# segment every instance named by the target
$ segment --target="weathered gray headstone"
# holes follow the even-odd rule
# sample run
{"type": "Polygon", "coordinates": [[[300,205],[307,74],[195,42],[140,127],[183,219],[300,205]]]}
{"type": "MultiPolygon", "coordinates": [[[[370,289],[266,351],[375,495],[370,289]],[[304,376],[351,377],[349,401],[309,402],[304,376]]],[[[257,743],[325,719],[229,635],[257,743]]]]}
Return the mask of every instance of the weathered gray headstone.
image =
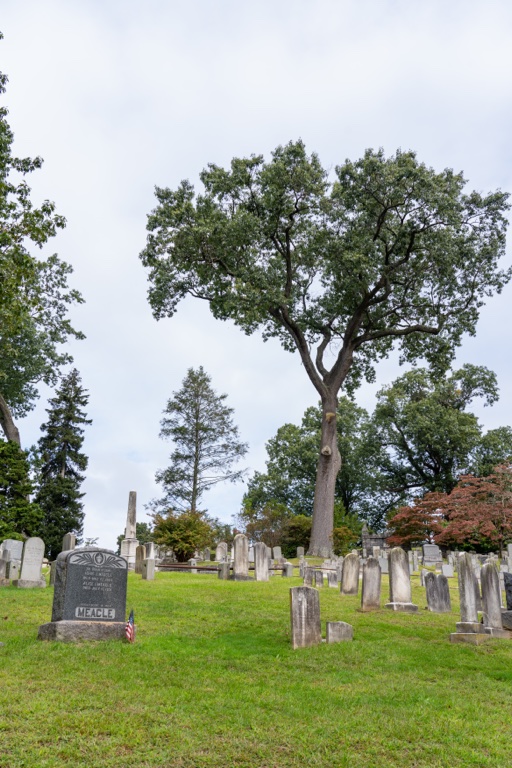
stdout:
{"type": "Polygon", "coordinates": [[[442,554],[440,549],[437,545],[433,544],[422,544],[423,564],[426,565],[434,565],[439,562],[442,562],[442,554]]]}
{"type": "Polygon", "coordinates": [[[62,551],[67,551],[76,549],[76,538],[75,534],[70,532],[65,534],[62,541],[62,551]]]}
{"type": "Polygon", "coordinates": [[[89,639],[96,640],[118,638],[124,638],[125,633],[127,571],[127,561],[122,557],[118,557],[111,551],[98,548],[86,548],[63,552],[57,558],[57,568],[51,622],[40,627],[38,637],[44,640],[71,641],[89,639]]]}
{"type": "Polygon", "coordinates": [[[147,558],[142,561],[141,571],[141,575],[143,580],[155,580],[155,559],[151,558],[152,559],[147,558]]]}
{"type": "Polygon", "coordinates": [[[481,577],[483,612],[483,624],[488,627],[502,629],[501,606],[501,599],[499,587],[498,573],[494,563],[488,563],[482,566],[481,577]]]}
{"type": "Polygon", "coordinates": [[[360,561],[358,553],[350,553],[344,558],[341,588],[341,594],[357,595],[359,587],[359,579],[360,561]]]}
{"type": "Polygon", "coordinates": [[[306,565],[304,569],[304,574],[303,578],[304,580],[304,586],[312,586],[313,582],[314,575],[314,568],[306,565]]]}
{"type": "Polygon", "coordinates": [[[257,542],[254,546],[254,554],[255,576],[255,581],[269,581],[269,574],[267,550],[266,545],[262,542],[257,542]]]}
{"type": "Polygon", "coordinates": [[[255,562],[255,553],[254,546],[250,546],[248,552],[248,558],[250,565],[251,563],[254,564],[255,562]]]}
{"type": "Polygon", "coordinates": [[[44,541],[38,537],[31,537],[26,540],[23,547],[23,551],[20,576],[16,581],[15,586],[22,588],[32,588],[37,587],[42,588],[46,587],[46,581],[42,575],[42,563],[44,555],[44,541]]]}
{"type": "Polygon", "coordinates": [[[273,547],[273,555],[272,555],[274,560],[281,560],[282,558],[282,553],[281,548],[280,546],[277,546],[273,547]]]}
{"type": "Polygon", "coordinates": [[[301,546],[298,546],[296,552],[296,556],[297,558],[304,557],[305,553],[305,548],[301,546]]]}
{"type": "Polygon", "coordinates": [[[151,560],[152,559],[156,559],[156,550],[154,542],[148,542],[144,545],[145,549],[145,559],[151,560]]]}
{"type": "Polygon", "coordinates": [[[389,572],[389,562],[387,554],[386,556],[382,556],[378,558],[380,567],[381,567],[381,573],[384,574],[388,574],[389,572]]]}
{"type": "Polygon", "coordinates": [[[206,547],[203,552],[203,555],[204,561],[209,562],[210,562],[211,558],[211,553],[209,548],[207,547],[206,547]]]}
{"type": "Polygon", "coordinates": [[[12,539],[6,539],[1,543],[0,551],[10,550],[10,560],[17,560],[21,562],[23,551],[23,541],[12,539]]]}
{"type": "Polygon", "coordinates": [[[215,555],[215,559],[218,563],[226,559],[228,552],[228,547],[226,542],[221,542],[217,545],[215,555]]]}
{"type": "Polygon", "coordinates": [[[343,621],[339,621],[337,622],[326,622],[326,641],[328,644],[353,640],[353,626],[343,621]]]}
{"type": "Polygon", "coordinates": [[[303,647],[309,647],[321,643],[320,599],[318,591],[312,587],[302,586],[290,588],[291,627],[292,647],[295,649],[303,647]]]}
{"type": "Polygon", "coordinates": [[[19,579],[20,573],[20,560],[7,560],[6,575],[7,579],[11,580],[11,581],[15,582],[19,579]]]}
{"type": "Polygon", "coordinates": [[[458,569],[458,578],[461,620],[462,623],[478,623],[478,612],[480,596],[476,577],[473,569],[473,565],[471,557],[469,553],[463,553],[459,556],[458,569]],[[478,589],[478,603],[476,599],[476,592],[478,589]]]}
{"type": "Polygon", "coordinates": [[[190,573],[193,574],[197,574],[197,568],[196,570],[197,562],[196,558],[191,558],[187,561],[190,568],[190,573]]]}
{"type": "Polygon", "coordinates": [[[248,538],[243,534],[237,534],[234,539],[234,576],[233,574],[234,580],[241,581],[249,579],[248,570],[249,566],[248,559],[248,538]]]}
{"type": "Polygon", "coordinates": [[[323,587],[324,585],[324,575],[321,569],[315,569],[314,572],[314,582],[316,587],[323,587]]]}
{"type": "Polygon", "coordinates": [[[439,613],[451,612],[451,605],[449,589],[447,577],[442,574],[436,574],[432,572],[428,572],[425,577],[425,584],[428,609],[432,612],[439,613]]]}
{"type": "Polygon", "coordinates": [[[406,552],[401,547],[396,547],[390,550],[389,559],[389,571],[390,601],[385,607],[395,611],[415,612],[418,610],[418,606],[412,603],[412,598],[410,577],[408,560],[406,552]]]}
{"type": "Polygon", "coordinates": [[[224,580],[228,580],[230,573],[230,565],[229,561],[225,560],[220,562],[218,566],[218,578],[224,580]]]}
{"type": "Polygon", "coordinates": [[[381,579],[381,570],[378,559],[374,557],[368,557],[363,568],[361,611],[368,611],[380,609],[381,579]]]}
{"type": "Polygon", "coordinates": [[[293,564],[290,562],[285,561],[283,564],[282,569],[282,577],[293,577],[293,564]]]}
{"type": "Polygon", "coordinates": [[[10,550],[5,550],[0,553],[0,586],[8,586],[10,583],[10,579],[7,578],[7,565],[10,560],[10,550]]]}
{"type": "Polygon", "coordinates": [[[329,587],[334,588],[338,588],[338,578],[337,571],[332,569],[327,572],[328,586],[329,587]]]}
{"type": "Polygon", "coordinates": [[[453,565],[449,564],[443,564],[442,567],[442,573],[445,577],[449,578],[453,578],[454,574],[454,570],[453,565]]]}
{"type": "Polygon", "coordinates": [[[134,569],[135,573],[140,575],[142,572],[142,563],[146,558],[146,550],[145,545],[139,545],[136,547],[135,558],[135,565],[134,569]]]}

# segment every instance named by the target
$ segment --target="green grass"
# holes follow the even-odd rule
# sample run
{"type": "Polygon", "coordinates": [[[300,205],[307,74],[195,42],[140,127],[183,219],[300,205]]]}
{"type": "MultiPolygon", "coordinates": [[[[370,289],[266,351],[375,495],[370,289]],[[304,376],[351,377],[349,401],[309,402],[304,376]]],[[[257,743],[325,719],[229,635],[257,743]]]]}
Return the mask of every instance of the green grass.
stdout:
{"type": "Polygon", "coordinates": [[[37,626],[50,620],[53,590],[0,589],[0,698],[0,768],[83,766],[94,768],[175,768],[280,768],[396,766],[403,768],[509,767],[512,760],[512,641],[493,640],[481,647],[449,644],[448,637],[458,619],[457,590],[452,590],[453,614],[437,615],[425,611],[424,589],[414,587],[413,599],[421,608],[416,616],[384,611],[369,614],[358,612],[359,600],[326,587],[320,591],[322,620],[345,620],[354,626],[354,642],[292,651],[290,643],[289,587],[302,581],[273,577],[269,583],[219,581],[215,576],[161,572],[153,583],[129,574],[128,610],[133,606],[138,630],[135,644],[116,642],[72,644],[38,642],[37,626]]]}

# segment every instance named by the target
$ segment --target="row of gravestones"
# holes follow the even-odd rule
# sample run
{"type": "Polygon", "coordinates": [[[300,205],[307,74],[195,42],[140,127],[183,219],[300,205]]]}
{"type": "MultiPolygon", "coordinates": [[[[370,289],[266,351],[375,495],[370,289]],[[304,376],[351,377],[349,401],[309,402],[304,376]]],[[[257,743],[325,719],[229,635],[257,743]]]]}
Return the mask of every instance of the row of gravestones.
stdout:
{"type": "Polygon", "coordinates": [[[276,559],[283,576],[288,577],[293,576],[293,565],[282,558],[280,548],[275,547],[273,552],[262,542],[256,543],[252,548],[252,561],[249,552],[249,540],[244,534],[238,534],[234,537],[233,544],[232,559],[228,557],[226,544],[222,543],[217,547],[216,558],[219,562],[218,573],[220,579],[226,579],[231,578],[237,581],[252,580],[253,577],[249,576],[250,563],[254,562],[254,580],[259,581],[268,581],[271,572],[274,568],[274,563],[276,559]]]}
{"type": "Polygon", "coordinates": [[[46,581],[42,574],[42,569],[45,546],[43,540],[38,537],[30,537],[23,542],[12,539],[5,539],[0,546],[0,586],[7,586],[12,585],[21,588],[46,588],[46,581]]]}
{"type": "MultiPolygon", "coordinates": [[[[461,622],[457,623],[457,632],[450,635],[451,642],[466,642],[478,644],[492,637],[512,638],[512,601],[512,574],[506,573],[505,578],[507,610],[501,609],[501,592],[497,569],[494,562],[485,563],[482,567],[482,596],[480,591],[471,556],[467,553],[461,553],[458,559],[461,622]],[[482,621],[478,620],[478,610],[482,610],[482,621]]],[[[323,586],[324,574],[320,568],[304,568],[304,585],[303,592],[291,590],[292,643],[294,647],[303,647],[321,642],[319,618],[319,598],[313,595],[318,591],[310,585],[323,586]]],[[[416,612],[418,607],[411,602],[411,587],[408,556],[400,547],[390,551],[390,600],[386,607],[393,610],[416,612]]],[[[380,609],[381,568],[377,558],[369,557],[363,564],[361,611],[380,609]]],[[[435,612],[451,612],[451,607],[447,576],[428,571],[425,577],[426,596],[429,610],[435,612]]],[[[359,586],[360,560],[356,552],[345,557],[341,581],[341,594],[357,594],[359,586]]]]}

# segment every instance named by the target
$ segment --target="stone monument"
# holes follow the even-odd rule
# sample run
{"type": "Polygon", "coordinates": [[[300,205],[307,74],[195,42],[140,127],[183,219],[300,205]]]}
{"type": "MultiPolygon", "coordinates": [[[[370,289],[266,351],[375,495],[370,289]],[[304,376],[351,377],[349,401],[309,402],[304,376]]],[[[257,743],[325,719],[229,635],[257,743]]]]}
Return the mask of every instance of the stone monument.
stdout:
{"type": "Polygon", "coordinates": [[[117,556],[111,551],[93,547],[61,552],[57,559],[57,565],[51,622],[40,626],[38,637],[43,640],[71,641],[88,640],[121,639],[125,637],[127,573],[129,569],[125,558],[117,556]]]}
{"type": "Polygon", "coordinates": [[[125,531],[125,537],[121,542],[121,557],[125,558],[128,564],[128,569],[135,570],[136,554],[136,550],[139,544],[136,535],[136,491],[130,491],[129,496],[127,516],[125,531]]]}

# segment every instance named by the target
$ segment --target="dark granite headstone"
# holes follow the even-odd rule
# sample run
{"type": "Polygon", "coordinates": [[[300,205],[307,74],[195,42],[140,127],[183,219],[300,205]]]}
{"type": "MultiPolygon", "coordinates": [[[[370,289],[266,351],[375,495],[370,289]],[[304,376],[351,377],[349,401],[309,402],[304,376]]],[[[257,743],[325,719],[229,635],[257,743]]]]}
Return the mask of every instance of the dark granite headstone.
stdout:
{"type": "Polygon", "coordinates": [[[505,572],[503,575],[504,577],[504,582],[506,598],[506,606],[508,611],[512,610],[512,573],[505,572]]]}
{"type": "Polygon", "coordinates": [[[124,629],[126,617],[126,595],[128,564],[125,558],[117,556],[112,551],[96,548],[87,548],[63,552],[57,558],[54,596],[51,623],[40,627],[39,637],[43,639],[98,639],[124,636],[124,629]],[[97,631],[89,625],[97,624],[97,631]]]}

